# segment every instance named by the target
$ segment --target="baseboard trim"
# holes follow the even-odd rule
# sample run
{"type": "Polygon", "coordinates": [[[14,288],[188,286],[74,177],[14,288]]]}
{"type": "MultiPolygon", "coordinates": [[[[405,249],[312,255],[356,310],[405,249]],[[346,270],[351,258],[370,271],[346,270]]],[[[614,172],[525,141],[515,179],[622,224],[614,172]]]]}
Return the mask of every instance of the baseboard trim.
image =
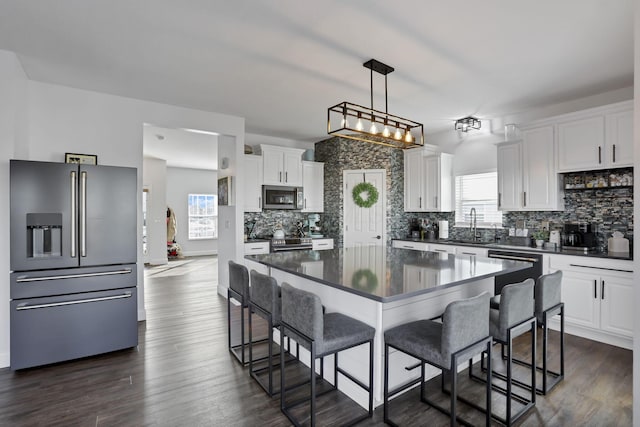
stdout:
{"type": "Polygon", "coordinates": [[[205,251],[183,251],[182,256],[187,257],[205,256],[218,255],[218,250],[207,250],[205,251]]]}
{"type": "Polygon", "coordinates": [[[5,368],[10,367],[10,353],[8,352],[1,352],[0,355],[0,368],[5,368]]]}
{"type": "MultiPolygon", "coordinates": [[[[603,343],[631,350],[633,349],[633,338],[619,336],[585,327],[570,324],[565,321],[565,333],[578,336],[584,338],[603,343]]],[[[555,319],[552,319],[549,324],[550,329],[559,331],[559,320],[555,319]]]]}
{"type": "Polygon", "coordinates": [[[137,313],[138,322],[142,321],[146,321],[146,309],[139,309],[137,313]]]}

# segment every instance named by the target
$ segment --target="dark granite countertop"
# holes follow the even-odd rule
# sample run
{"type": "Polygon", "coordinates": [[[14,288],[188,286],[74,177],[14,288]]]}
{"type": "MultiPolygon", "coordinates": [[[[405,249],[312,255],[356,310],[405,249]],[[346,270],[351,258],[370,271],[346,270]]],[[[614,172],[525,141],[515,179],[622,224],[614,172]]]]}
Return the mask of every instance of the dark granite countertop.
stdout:
{"type": "Polygon", "coordinates": [[[420,242],[434,244],[441,244],[459,246],[479,247],[489,249],[501,249],[517,251],[534,252],[539,252],[551,254],[604,258],[622,260],[633,260],[633,251],[626,253],[610,253],[606,251],[598,251],[582,252],[575,250],[564,248],[553,248],[545,246],[541,248],[492,242],[467,242],[459,240],[454,240],[444,239],[436,240],[416,239],[408,237],[394,240],[413,242],[420,242]]]}
{"type": "Polygon", "coordinates": [[[389,302],[407,298],[530,267],[531,263],[476,257],[371,246],[358,248],[352,247],[321,251],[288,251],[259,255],[247,255],[245,258],[285,272],[289,273],[378,301],[389,302]],[[406,283],[405,277],[421,277],[421,280],[411,280],[406,283]]]}

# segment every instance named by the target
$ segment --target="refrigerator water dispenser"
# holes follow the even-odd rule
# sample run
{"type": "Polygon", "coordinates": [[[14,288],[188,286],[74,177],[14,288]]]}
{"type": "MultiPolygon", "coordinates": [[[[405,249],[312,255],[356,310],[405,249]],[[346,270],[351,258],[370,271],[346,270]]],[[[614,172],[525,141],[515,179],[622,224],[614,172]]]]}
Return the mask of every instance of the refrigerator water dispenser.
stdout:
{"type": "Polygon", "coordinates": [[[62,255],[62,241],[61,237],[62,229],[62,214],[57,213],[27,213],[27,256],[31,258],[58,257],[62,255]]]}

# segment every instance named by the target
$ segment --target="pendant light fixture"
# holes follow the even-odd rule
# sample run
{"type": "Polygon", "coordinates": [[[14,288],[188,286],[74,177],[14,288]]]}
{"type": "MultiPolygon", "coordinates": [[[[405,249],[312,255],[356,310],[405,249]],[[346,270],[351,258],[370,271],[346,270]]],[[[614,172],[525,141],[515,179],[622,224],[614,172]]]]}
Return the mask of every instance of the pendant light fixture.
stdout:
{"type": "Polygon", "coordinates": [[[463,132],[467,132],[472,129],[476,129],[477,130],[481,128],[481,121],[475,117],[470,116],[456,120],[454,127],[455,130],[459,130],[463,132]]]}
{"type": "Polygon", "coordinates": [[[395,69],[374,59],[370,59],[362,65],[370,71],[371,103],[370,108],[347,102],[343,102],[328,108],[327,117],[327,124],[328,134],[361,141],[404,149],[422,146],[424,145],[424,133],[422,124],[414,121],[397,116],[388,113],[387,86],[387,75],[395,69]],[[385,112],[375,110],[373,106],[373,71],[385,76],[385,112]],[[341,126],[332,129],[332,122],[341,126]]]}

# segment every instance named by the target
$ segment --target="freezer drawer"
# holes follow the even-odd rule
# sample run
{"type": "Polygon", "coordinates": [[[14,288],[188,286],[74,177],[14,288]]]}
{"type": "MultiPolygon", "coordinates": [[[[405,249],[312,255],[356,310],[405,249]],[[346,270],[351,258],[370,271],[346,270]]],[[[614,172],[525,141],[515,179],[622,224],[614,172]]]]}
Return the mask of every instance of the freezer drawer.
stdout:
{"type": "Polygon", "coordinates": [[[114,266],[92,267],[12,273],[10,277],[10,299],[36,298],[40,297],[99,291],[133,287],[137,286],[137,265],[135,263],[114,266]]]}
{"type": "Polygon", "coordinates": [[[15,300],[11,301],[10,327],[11,355],[11,369],[15,370],[64,361],[137,346],[138,342],[137,325],[137,289],[134,287],[109,291],[93,292],[62,296],[15,300]]]}

